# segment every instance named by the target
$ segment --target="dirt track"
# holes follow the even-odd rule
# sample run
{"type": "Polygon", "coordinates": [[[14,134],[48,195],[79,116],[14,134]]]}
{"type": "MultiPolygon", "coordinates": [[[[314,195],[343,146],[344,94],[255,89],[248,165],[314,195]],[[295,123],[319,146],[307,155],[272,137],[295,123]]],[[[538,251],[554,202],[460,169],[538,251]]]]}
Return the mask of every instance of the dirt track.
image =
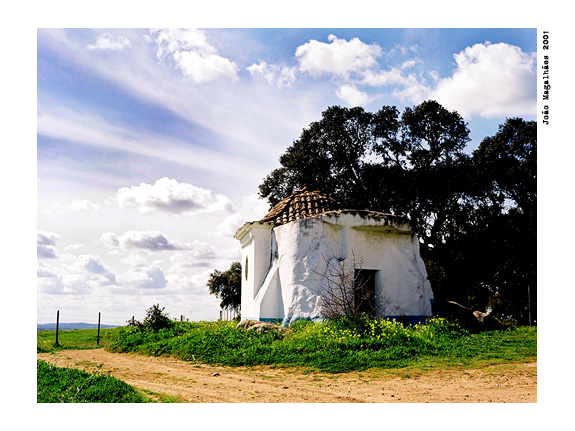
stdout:
{"type": "Polygon", "coordinates": [[[130,354],[113,354],[102,349],[92,350],[71,350],[54,353],[36,354],[38,358],[62,367],[70,367],[93,371],[101,365],[100,370],[141,389],[176,397],[185,402],[212,403],[222,402],[227,403],[382,403],[386,402],[401,403],[511,403],[537,403],[537,363],[501,365],[479,369],[419,372],[397,372],[391,373],[379,370],[340,374],[312,373],[305,374],[301,368],[279,369],[267,367],[236,368],[226,367],[215,367],[177,360],[172,358],[159,358],[130,354]]]}

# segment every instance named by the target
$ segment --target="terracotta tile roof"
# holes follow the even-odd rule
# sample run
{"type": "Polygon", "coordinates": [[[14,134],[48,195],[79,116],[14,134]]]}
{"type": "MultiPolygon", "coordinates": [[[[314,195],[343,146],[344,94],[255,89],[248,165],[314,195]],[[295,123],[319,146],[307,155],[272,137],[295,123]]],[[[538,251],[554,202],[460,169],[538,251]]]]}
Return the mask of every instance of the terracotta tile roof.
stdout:
{"type": "Polygon", "coordinates": [[[272,223],[279,225],[294,221],[311,217],[330,211],[339,209],[337,203],[334,199],[319,191],[309,191],[305,185],[303,189],[285,198],[276,204],[260,222],[272,223]]]}

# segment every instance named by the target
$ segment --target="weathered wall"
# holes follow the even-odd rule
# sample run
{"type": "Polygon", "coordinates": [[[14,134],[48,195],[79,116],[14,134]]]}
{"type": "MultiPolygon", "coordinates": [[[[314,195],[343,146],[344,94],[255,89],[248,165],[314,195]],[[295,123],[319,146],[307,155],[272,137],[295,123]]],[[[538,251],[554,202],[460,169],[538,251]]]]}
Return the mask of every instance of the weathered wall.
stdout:
{"type": "MultiPolygon", "coordinates": [[[[409,224],[404,219],[373,217],[364,212],[338,211],[278,226],[272,229],[268,241],[269,252],[264,252],[268,263],[269,270],[258,286],[245,286],[247,291],[255,292],[256,300],[250,299],[242,284],[242,318],[269,319],[277,318],[287,323],[299,318],[320,318],[319,293],[322,288],[322,275],[326,272],[329,259],[345,259],[346,265],[351,265],[376,271],[376,295],[379,299],[379,311],[382,315],[392,317],[406,316],[418,319],[431,315],[431,303],[433,296],[424,265],[419,255],[419,243],[409,224]],[[244,303],[244,298],[252,303],[244,303]]],[[[243,249],[244,258],[254,253],[255,248],[243,249]]],[[[250,279],[248,271],[248,282],[254,283],[255,279],[250,279]]],[[[262,225],[254,225],[259,232],[262,225]]],[[[264,246],[263,242],[254,245],[264,246]]],[[[254,261],[258,259],[254,254],[254,261]]]]}

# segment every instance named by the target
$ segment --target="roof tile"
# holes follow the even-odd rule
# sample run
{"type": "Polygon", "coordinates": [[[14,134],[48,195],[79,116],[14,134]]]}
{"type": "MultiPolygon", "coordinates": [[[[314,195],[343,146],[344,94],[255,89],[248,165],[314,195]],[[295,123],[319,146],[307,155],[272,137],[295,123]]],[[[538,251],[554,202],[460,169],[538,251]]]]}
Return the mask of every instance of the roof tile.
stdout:
{"type": "Polygon", "coordinates": [[[319,191],[309,191],[305,185],[303,189],[285,198],[276,204],[260,222],[272,223],[279,225],[302,219],[313,217],[326,212],[339,209],[337,203],[334,199],[319,191]]]}

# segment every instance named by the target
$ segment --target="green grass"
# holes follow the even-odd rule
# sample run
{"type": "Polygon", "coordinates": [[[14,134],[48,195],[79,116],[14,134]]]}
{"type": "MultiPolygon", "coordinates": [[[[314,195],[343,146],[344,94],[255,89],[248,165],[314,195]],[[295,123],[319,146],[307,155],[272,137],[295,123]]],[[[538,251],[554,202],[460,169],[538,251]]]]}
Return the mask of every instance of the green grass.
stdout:
{"type": "Polygon", "coordinates": [[[465,366],[474,367],[497,364],[530,361],[536,359],[537,349],[537,328],[526,328],[470,334],[443,319],[433,319],[425,325],[406,326],[394,321],[364,319],[358,322],[343,321],[323,323],[300,321],[292,326],[293,332],[284,336],[276,332],[263,334],[235,329],[235,322],[177,322],[170,328],[155,332],[139,330],[135,328],[119,328],[110,334],[106,349],[115,352],[134,352],[154,356],[167,355],[190,361],[231,366],[273,365],[278,366],[302,366],[312,370],[335,373],[374,368],[383,369],[427,369],[465,366]]]}
{"type": "Polygon", "coordinates": [[[99,372],[91,373],[69,368],[59,368],[38,359],[37,364],[37,403],[143,403],[152,402],[152,400],[124,382],[113,377],[104,375],[99,372]]]}
{"type": "Polygon", "coordinates": [[[117,332],[118,328],[108,328],[100,330],[100,335],[99,346],[97,343],[97,329],[85,329],[63,330],[58,331],[58,345],[55,344],[56,334],[56,330],[47,330],[37,331],[37,353],[44,353],[63,350],[77,350],[101,348],[106,346],[110,339],[111,334],[117,332]]]}

